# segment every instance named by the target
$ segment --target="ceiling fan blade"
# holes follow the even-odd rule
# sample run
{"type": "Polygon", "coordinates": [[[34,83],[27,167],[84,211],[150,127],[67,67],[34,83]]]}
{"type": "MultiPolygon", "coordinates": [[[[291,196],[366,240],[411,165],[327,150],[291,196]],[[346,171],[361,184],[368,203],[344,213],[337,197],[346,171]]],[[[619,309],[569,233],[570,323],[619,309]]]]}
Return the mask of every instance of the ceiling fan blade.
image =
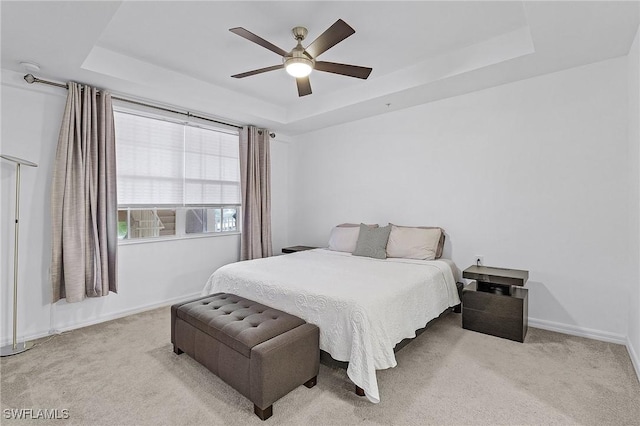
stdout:
{"type": "Polygon", "coordinates": [[[371,72],[372,72],[372,68],[358,66],[331,62],[317,61],[316,60],[314,69],[320,71],[328,72],[362,79],[367,79],[371,72]]]}
{"type": "Polygon", "coordinates": [[[282,56],[285,56],[289,53],[287,52],[264,39],[260,37],[241,27],[235,27],[228,30],[246,39],[255,43],[276,53],[282,56]]]}
{"type": "Polygon", "coordinates": [[[230,77],[237,78],[242,78],[250,76],[279,69],[283,69],[284,65],[274,65],[276,66],[272,66],[254,70],[234,75],[230,77]]]}
{"type": "Polygon", "coordinates": [[[309,76],[305,77],[296,78],[297,85],[299,96],[300,97],[308,95],[312,93],[311,87],[310,85],[309,76]]]}
{"type": "Polygon", "coordinates": [[[311,43],[305,50],[312,58],[316,58],[321,54],[348,37],[355,33],[354,29],[350,27],[347,23],[340,19],[339,19],[329,28],[311,43]]]}

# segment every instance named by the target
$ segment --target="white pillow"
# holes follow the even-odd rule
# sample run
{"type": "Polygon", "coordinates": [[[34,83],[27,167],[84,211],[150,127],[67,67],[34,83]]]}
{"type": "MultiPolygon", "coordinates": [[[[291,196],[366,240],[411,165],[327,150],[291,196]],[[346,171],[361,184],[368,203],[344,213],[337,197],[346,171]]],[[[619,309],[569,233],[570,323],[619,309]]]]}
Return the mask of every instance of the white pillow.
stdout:
{"type": "Polygon", "coordinates": [[[332,229],[329,238],[329,249],[331,250],[351,253],[355,250],[360,230],[360,227],[349,227],[337,226],[332,229]]]}
{"type": "Polygon", "coordinates": [[[441,236],[441,231],[439,228],[429,229],[410,227],[401,227],[393,225],[392,226],[387,245],[387,257],[427,260],[435,260],[439,241],[441,236]]]}

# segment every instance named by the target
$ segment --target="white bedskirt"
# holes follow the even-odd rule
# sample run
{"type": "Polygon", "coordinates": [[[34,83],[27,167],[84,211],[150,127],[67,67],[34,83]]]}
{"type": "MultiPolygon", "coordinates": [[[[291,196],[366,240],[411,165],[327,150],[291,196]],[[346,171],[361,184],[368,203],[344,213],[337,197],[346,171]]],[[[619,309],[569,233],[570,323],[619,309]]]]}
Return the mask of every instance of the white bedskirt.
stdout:
{"type": "Polygon", "coordinates": [[[375,259],[322,249],[317,249],[285,255],[230,264],[222,267],[212,274],[203,291],[203,295],[219,292],[232,293],[287,312],[318,326],[320,330],[320,348],[339,361],[349,361],[347,376],[364,391],[370,401],[378,403],[380,399],[375,370],[390,368],[397,365],[393,350],[394,346],[405,338],[415,337],[415,332],[448,308],[460,303],[450,261],[427,261],[404,259],[375,259]]]}

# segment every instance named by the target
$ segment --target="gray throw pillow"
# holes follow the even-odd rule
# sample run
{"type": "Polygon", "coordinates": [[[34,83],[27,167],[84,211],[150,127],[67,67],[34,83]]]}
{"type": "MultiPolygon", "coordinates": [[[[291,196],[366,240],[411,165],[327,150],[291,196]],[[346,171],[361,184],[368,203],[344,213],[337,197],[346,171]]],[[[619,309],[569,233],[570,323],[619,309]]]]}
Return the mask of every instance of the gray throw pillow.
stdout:
{"type": "Polygon", "coordinates": [[[377,228],[372,228],[364,224],[360,224],[360,230],[355,250],[352,255],[382,259],[386,259],[386,247],[392,227],[389,225],[377,228]]]}

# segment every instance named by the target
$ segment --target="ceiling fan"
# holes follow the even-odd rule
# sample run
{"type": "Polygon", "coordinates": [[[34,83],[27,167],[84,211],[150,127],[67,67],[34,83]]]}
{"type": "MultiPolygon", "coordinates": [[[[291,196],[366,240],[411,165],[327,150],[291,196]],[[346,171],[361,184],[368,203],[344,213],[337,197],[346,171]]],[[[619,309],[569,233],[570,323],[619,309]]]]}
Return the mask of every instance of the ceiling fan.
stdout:
{"type": "Polygon", "coordinates": [[[290,52],[284,50],[262,38],[241,27],[231,28],[229,31],[270,50],[282,56],[282,64],[254,70],[231,76],[238,79],[266,72],[284,68],[291,75],[296,78],[298,91],[300,97],[308,95],[312,93],[309,79],[309,75],[313,69],[362,79],[367,79],[373,68],[315,60],[318,56],[356,32],[343,20],[339,19],[306,48],[302,47],[302,42],[306,37],[308,33],[307,29],[303,27],[294,27],[292,32],[297,44],[290,52]]]}

